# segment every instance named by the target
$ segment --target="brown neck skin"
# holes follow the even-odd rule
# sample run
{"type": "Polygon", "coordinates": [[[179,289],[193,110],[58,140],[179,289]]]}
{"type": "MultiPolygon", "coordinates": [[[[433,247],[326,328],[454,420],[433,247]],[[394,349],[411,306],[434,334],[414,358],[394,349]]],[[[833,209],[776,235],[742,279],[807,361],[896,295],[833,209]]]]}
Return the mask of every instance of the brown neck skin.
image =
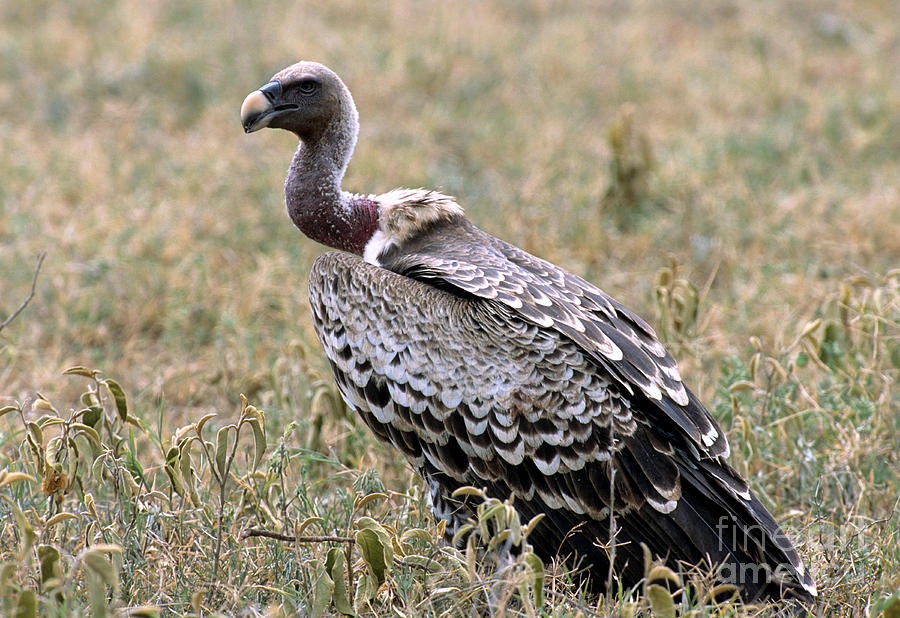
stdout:
{"type": "Polygon", "coordinates": [[[289,169],[285,187],[286,202],[289,215],[294,223],[308,238],[327,246],[362,256],[366,244],[378,228],[378,205],[376,201],[363,195],[350,194],[341,190],[341,182],[356,141],[356,124],[353,117],[342,122],[334,122],[317,135],[303,137],[289,169]]]}

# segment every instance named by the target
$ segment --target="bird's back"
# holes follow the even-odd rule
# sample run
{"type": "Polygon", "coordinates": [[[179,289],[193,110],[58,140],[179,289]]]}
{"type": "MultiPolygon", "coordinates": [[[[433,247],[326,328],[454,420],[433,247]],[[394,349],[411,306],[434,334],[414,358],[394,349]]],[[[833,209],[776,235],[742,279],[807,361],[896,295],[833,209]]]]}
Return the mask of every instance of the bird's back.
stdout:
{"type": "Polygon", "coordinates": [[[643,321],[584,280],[483,233],[462,217],[436,223],[408,242],[382,252],[377,267],[349,254],[327,253],[317,260],[310,275],[310,298],[317,331],[344,397],[379,438],[399,449],[428,483],[437,516],[449,518],[451,528],[470,512],[456,507],[448,494],[463,484],[486,488],[489,495],[503,499],[512,496],[524,520],[543,512],[545,517],[531,538],[536,551],[546,560],[559,554],[586,568],[596,583],[604,580],[609,566],[607,550],[597,545],[609,542],[609,506],[616,512],[616,572],[628,586],[637,583],[645,573],[642,544],[671,563],[722,565],[721,576],[743,587],[745,598],[791,595],[807,599],[814,588],[797,555],[774,520],[728,463],[726,438],[697,398],[683,386],[675,364],[643,321]]]}

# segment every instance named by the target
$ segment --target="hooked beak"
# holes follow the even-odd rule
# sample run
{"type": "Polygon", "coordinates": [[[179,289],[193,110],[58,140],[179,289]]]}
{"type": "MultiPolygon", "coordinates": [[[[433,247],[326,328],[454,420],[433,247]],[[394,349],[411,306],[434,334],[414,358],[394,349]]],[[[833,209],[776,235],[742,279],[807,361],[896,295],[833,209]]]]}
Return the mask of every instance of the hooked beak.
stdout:
{"type": "Polygon", "coordinates": [[[244,100],[241,107],[241,121],[245,132],[250,133],[268,126],[274,117],[293,110],[297,109],[297,105],[285,105],[280,103],[282,88],[280,82],[273,81],[250,93],[244,100]]]}

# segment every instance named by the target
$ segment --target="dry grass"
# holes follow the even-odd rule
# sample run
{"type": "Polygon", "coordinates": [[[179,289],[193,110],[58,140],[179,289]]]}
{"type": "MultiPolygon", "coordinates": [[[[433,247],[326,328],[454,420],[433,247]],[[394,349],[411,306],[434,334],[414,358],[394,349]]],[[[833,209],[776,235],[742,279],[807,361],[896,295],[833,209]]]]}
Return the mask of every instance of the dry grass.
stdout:
{"type": "MultiPolygon", "coordinates": [[[[299,236],[285,217],[280,186],[295,143],[285,133],[242,134],[237,116],[241,99],[279,68],[300,58],[322,60],[344,76],[361,110],[362,138],[344,185],[353,190],[378,193],[400,185],[436,187],[458,196],[479,226],[583,275],[662,326],[690,383],[731,433],[733,459],[801,544],[831,611],[848,615],[875,613],[900,586],[897,373],[900,366],[898,276],[890,270],[900,266],[900,41],[895,3],[889,0],[766,3],[637,1],[474,3],[271,2],[266,4],[110,1],[56,3],[36,0],[0,6],[0,260],[0,321],[27,297],[37,255],[48,250],[33,302],[0,335],[0,406],[24,404],[0,419],[0,467],[32,475],[0,487],[0,563],[0,603],[6,612],[34,589],[40,611],[50,614],[154,604],[172,613],[305,611],[330,546],[239,538],[250,525],[293,531],[294,522],[322,516],[310,534],[354,534],[364,513],[387,526],[388,536],[420,528],[406,553],[436,559],[434,573],[399,559],[369,608],[376,614],[447,615],[484,610],[486,575],[426,540],[437,536],[411,473],[338,406],[311,330],[304,289],[308,266],[321,249],[299,236]],[[240,394],[266,413],[268,451],[254,473],[250,425],[245,425],[222,507],[215,464],[193,443],[196,500],[174,493],[165,465],[178,429],[217,411],[204,437],[240,416],[240,394]],[[23,447],[37,391],[53,403],[60,419],[100,403],[109,419],[94,446],[80,440],[75,473],[55,491],[46,449],[63,426],[44,427],[42,448],[23,447]],[[75,364],[97,368],[123,385],[135,423],[122,421],[104,386],[98,401],[80,396],[94,381],[60,374],[75,364]],[[35,544],[61,551],[58,563],[30,547],[24,521],[36,529],[35,544]],[[58,565],[59,585],[42,584],[38,564],[58,565]],[[387,496],[355,510],[353,500],[386,487],[387,496]],[[218,572],[212,570],[220,515],[223,541],[218,572]],[[76,516],[48,527],[38,525],[60,511],[76,516]]],[[[541,615],[590,615],[589,605],[550,572],[541,615]]],[[[508,612],[527,615],[533,591],[514,594],[508,612]]],[[[624,598],[604,600],[603,611],[639,611],[624,598]]],[[[690,607],[706,614],[736,610],[690,607]]]]}

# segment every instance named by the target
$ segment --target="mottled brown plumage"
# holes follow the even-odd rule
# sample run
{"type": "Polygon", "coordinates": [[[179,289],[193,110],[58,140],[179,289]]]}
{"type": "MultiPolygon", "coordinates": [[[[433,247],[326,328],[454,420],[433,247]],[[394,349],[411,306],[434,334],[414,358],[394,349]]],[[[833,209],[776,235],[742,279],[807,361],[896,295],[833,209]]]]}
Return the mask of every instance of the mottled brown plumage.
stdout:
{"type": "Polygon", "coordinates": [[[247,132],[267,126],[292,130],[301,140],[285,185],[289,216],[307,236],[350,253],[325,253],[311,268],[309,292],[316,329],[344,398],[380,439],[398,448],[427,482],[435,516],[446,519],[451,530],[472,513],[449,495],[464,484],[485,488],[490,496],[513,499],[524,519],[545,514],[530,541],[545,560],[558,555],[584,568],[594,587],[602,588],[607,573],[610,507],[618,528],[615,572],[627,586],[639,582],[644,572],[642,544],[675,567],[685,564],[722,565],[721,577],[739,584],[746,599],[789,596],[809,601],[816,593],[813,581],[777,524],[729,463],[726,436],[696,397],[684,385],[675,362],[643,320],[585,280],[483,232],[468,221],[454,198],[426,190],[396,190],[380,196],[348,194],[339,186],[356,141],[357,118],[351,95],[336,75],[322,65],[304,62],[285,69],[243,102],[242,119],[247,132]]]}

